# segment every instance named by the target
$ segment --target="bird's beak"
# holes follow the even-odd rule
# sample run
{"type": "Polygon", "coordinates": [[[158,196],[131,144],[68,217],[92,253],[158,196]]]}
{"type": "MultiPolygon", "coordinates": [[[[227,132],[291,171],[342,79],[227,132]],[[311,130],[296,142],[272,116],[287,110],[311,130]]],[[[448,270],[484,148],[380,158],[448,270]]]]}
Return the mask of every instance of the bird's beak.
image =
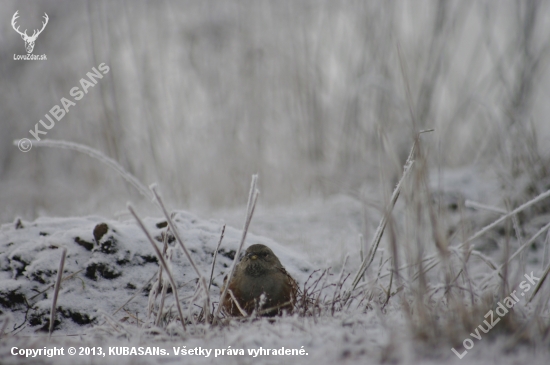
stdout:
{"type": "Polygon", "coordinates": [[[257,255],[253,255],[249,257],[253,260],[256,260],[258,258],[257,255]]]}

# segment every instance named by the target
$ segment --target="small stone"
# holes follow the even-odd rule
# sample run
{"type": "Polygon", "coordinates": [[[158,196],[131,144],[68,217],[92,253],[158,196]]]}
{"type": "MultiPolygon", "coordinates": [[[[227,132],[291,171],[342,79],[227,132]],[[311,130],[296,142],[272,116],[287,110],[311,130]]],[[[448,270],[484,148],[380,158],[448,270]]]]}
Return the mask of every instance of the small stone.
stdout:
{"type": "Polygon", "coordinates": [[[105,223],[101,223],[97,225],[96,225],[93,231],[93,235],[95,239],[98,244],[101,239],[107,232],[109,228],[107,224],[105,223]]]}

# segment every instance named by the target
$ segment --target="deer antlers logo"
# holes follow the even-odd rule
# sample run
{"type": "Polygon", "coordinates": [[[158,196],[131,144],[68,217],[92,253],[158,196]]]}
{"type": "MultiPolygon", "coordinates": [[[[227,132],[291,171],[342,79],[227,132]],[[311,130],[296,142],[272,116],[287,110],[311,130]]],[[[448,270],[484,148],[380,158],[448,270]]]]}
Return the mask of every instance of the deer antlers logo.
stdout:
{"type": "Polygon", "coordinates": [[[19,34],[20,34],[25,43],[25,47],[28,54],[32,53],[34,48],[35,42],[37,38],[45,28],[47,24],[49,19],[46,13],[43,17],[46,21],[41,23],[43,24],[42,29],[38,30],[34,30],[34,31],[31,37],[26,34],[27,30],[26,28],[24,32],[19,31],[19,25],[16,29],[16,19],[19,18],[17,10],[12,19],[11,23],[14,30],[19,34]]]}

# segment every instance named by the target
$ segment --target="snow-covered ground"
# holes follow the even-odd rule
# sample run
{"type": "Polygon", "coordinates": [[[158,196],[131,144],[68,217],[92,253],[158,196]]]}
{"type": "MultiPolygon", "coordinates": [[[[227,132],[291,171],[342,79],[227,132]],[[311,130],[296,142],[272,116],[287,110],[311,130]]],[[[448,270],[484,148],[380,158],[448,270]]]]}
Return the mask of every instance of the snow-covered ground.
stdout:
{"type": "MultiPolygon", "coordinates": [[[[177,316],[172,293],[168,295],[164,310],[170,312],[158,328],[153,325],[159,304],[159,297],[154,301],[153,314],[147,318],[151,287],[159,267],[152,248],[133,218],[126,216],[115,219],[95,216],[68,218],[40,218],[34,221],[17,220],[2,225],[0,232],[0,301],[5,335],[0,346],[3,363],[95,363],[99,364],[166,363],[273,364],[287,362],[302,364],[360,363],[367,364],[385,362],[436,364],[484,363],[515,364],[521,362],[546,365],[550,359],[548,348],[524,345],[510,347],[511,336],[496,336],[480,341],[460,360],[451,350],[451,344],[443,338],[439,344],[427,346],[412,333],[403,312],[401,302],[394,296],[384,306],[387,275],[369,300],[335,312],[324,310],[316,316],[298,316],[269,319],[233,320],[220,326],[188,323],[185,333],[173,317],[177,316]],[[68,250],[62,275],[69,278],[62,283],[57,304],[57,322],[51,339],[47,333],[55,279],[63,246],[68,250]],[[10,354],[19,349],[38,349],[46,347],[63,347],[65,355],[57,357],[38,356],[29,360],[10,354]],[[107,355],[66,355],[70,346],[78,351],[101,351],[107,355]],[[114,355],[132,350],[137,351],[166,351],[161,355],[114,355]],[[304,352],[300,355],[278,355],[271,353],[284,348],[304,352]],[[213,350],[189,359],[181,350],[213,350]],[[254,352],[259,349],[269,349],[269,354],[254,352]],[[233,355],[234,350],[242,350],[244,355],[233,355]]],[[[272,248],[287,269],[303,288],[314,270],[332,268],[325,284],[338,283],[341,277],[354,274],[360,263],[359,234],[373,235],[380,214],[348,196],[335,196],[329,199],[298,203],[292,206],[267,208],[259,204],[245,244],[263,243],[272,248]]],[[[182,211],[175,213],[175,224],[203,275],[209,278],[213,257],[223,225],[227,226],[214,269],[211,297],[216,304],[221,283],[240,240],[244,208],[214,212],[211,220],[182,211]]],[[[456,224],[457,209],[466,199],[493,205],[498,200],[491,175],[467,169],[447,172],[443,177],[431,179],[433,188],[440,187],[444,191],[438,195],[448,226],[456,224]]],[[[174,242],[170,242],[172,269],[185,316],[199,315],[200,309],[197,305],[188,306],[197,290],[197,277],[183,253],[174,242]]],[[[466,209],[461,213],[471,221],[474,229],[499,218],[495,213],[466,209]]],[[[166,221],[160,215],[143,220],[161,249],[166,221]]],[[[540,251],[529,252],[528,267],[539,275],[541,271],[540,251]]],[[[472,260],[471,276],[484,272],[484,263],[472,260]]],[[[485,252],[498,263],[498,256],[488,243],[485,252]]],[[[336,287],[327,287],[324,295],[330,300],[336,287]]],[[[377,269],[367,271],[367,280],[374,279],[377,269]]],[[[396,216],[404,214],[401,204],[396,207],[396,216]]],[[[521,311],[530,311],[529,306],[521,305],[521,311]]],[[[380,249],[388,253],[388,247],[383,243],[380,249]]],[[[385,266],[380,272],[385,275],[389,272],[385,266]]]]}

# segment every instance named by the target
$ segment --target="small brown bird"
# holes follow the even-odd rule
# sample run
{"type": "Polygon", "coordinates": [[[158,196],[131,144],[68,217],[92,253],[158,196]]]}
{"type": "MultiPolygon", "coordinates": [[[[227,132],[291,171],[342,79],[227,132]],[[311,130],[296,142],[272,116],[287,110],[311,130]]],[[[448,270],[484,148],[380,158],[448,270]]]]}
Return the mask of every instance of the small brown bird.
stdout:
{"type": "MultiPolygon", "coordinates": [[[[289,275],[271,249],[261,244],[254,244],[249,247],[235,269],[234,274],[228,288],[229,290],[222,304],[222,308],[227,315],[236,316],[250,315],[255,309],[261,316],[274,316],[283,312],[292,313],[296,299],[298,288],[296,281],[289,275]]],[[[227,275],[224,279],[223,290],[227,284],[227,275]]]]}

